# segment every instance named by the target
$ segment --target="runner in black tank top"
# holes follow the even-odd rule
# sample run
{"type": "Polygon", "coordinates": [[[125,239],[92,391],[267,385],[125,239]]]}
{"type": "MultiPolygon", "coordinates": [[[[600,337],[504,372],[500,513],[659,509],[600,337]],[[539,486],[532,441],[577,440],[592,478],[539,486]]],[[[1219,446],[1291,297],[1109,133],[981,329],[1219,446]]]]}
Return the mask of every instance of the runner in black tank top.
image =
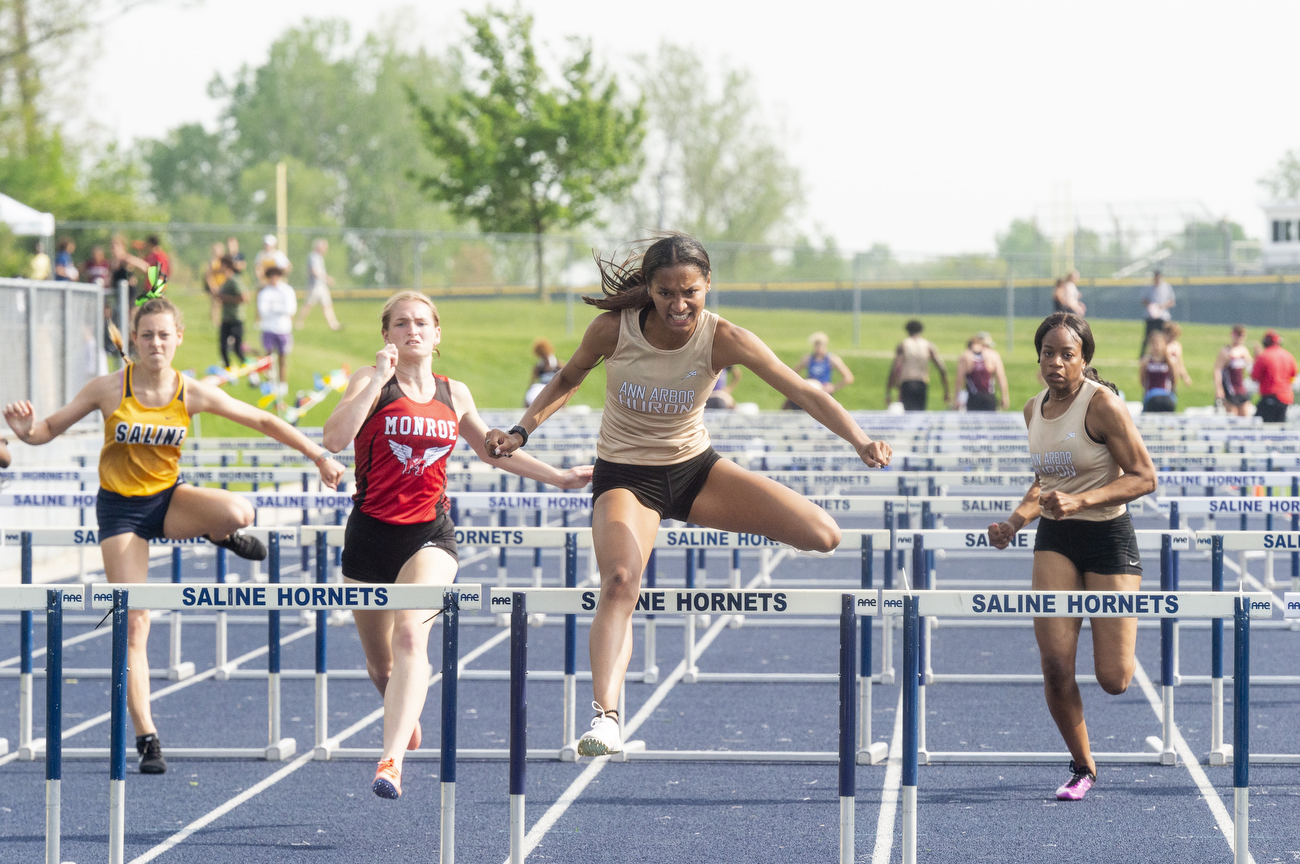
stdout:
{"type": "MultiPolygon", "coordinates": [[[[323,445],[336,453],[356,438],[357,478],[356,504],[349,517],[343,554],[344,579],[362,582],[450,584],[457,571],[456,546],[445,487],[445,464],[459,437],[463,435],[481,460],[522,476],[565,489],[584,487],[592,470],[586,466],[562,471],[523,454],[511,459],[492,459],[483,443],[487,432],[466,385],[432,373],[432,357],[442,337],[436,309],[424,295],[411,291],[397,294],[386,303],[381,318],[385,346],[376,353],[376,365],[358,370],[324,428],[323,445]]],[[[428,688],[427,640],[434,612],[403,609],[399,611],[355,611],[353,615],[367,659],[369,676],[384,698],[383,753],[371,788],[379,797],[396,798],[401,795],[401,768],[405,750],[419,748],[422,735],[419,721],[428,688]]]]}

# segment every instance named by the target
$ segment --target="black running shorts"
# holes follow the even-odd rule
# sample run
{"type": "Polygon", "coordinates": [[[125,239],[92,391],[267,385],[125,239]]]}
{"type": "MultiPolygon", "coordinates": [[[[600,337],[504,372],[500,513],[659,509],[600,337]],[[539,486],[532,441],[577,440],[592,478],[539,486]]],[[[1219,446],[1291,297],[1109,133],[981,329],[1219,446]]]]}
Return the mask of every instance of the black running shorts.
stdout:
{"type": "Polygon", "coordinates": [[[179,481],[174,485],[155,494],[143,496],[124,496],[101,487],[96,497],[96,513],[100,540],[121,534],[133,533],[148,541],[164,537],[164,522],[174,490],[184,481],[179,481]]]}
{"type": "Polygon", "coordinates": [[[346,527],[342,557],[342,573],[347,578],[363,582],[394,584],[404,564],[422,548],[441,548],[458,561],[458,555],[454,525],[446,512],[431,522],[404,524],[388,523],[367,515],[358,506],[350,512],[346,527]]]}
{"type": "Polygon", "coordinates": [[[927,410],[928,392],[928,383],[918,380],[902,381],[899,386],[899,397],[906,411],[923,411],[927,410]]]}
{"type": "Polygon", "coordinates": [[[629,490],[643,506],[658,513],[661,519],[671,519],[686,522],[696,498],[702,489],[713,466],[722,457],[710,446],[702,453],[684,462],[665,466],[645,466],[610,462],[597,458],[594,465],[592,480],[592,498],[593,506],[601,494],[612,489],[621,488],[629,490]]]}
{"type": "Polygon", "coordinates": [[[1131,517],[1126,513],[1114,519],[1105,521],[1089,521],[1076,519],[1054,520],[1040,517],[1033,551],[1047,551],[1059,553],[1069,559],[1080,573],[1090,572],[1102,575],[1128,574],[1142,576],[1141,560],[1131,517]]]}

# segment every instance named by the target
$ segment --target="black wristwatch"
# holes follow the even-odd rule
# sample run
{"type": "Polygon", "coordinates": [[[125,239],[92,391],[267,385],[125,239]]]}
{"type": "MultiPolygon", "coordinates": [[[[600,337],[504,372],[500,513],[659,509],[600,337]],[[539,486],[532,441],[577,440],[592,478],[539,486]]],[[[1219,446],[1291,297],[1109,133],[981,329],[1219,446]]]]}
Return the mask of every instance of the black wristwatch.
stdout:
{"type": "Polygon", "coordinates": [[[525,428],[519,425],[515,425],[509,430],[508,434],[517,434],[522,437],[523,440],[520,446],[522,447],[527,445],[529,438],[529,434],[525,428]]]}

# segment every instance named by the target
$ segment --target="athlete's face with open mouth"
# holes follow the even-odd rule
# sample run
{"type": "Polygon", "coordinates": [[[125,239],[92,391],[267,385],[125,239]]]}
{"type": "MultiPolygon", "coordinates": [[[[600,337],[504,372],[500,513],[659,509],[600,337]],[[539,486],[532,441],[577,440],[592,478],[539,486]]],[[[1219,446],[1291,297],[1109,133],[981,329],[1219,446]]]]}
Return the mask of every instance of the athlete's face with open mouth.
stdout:
{"type": "Polygon", "coordinates": [[[173,315],[167,312],[142,316],[138,321],[134,338],[135,346],[141,362],[150,368],[159,370],[170,366],[176,351],[183,340],[183,331],[178,327],[173,315]]]}
{"type": "Polygon", "coordinates": [[[688,335],[693,331],[700,312],[704,309],[706,296],[710,286],[710,278],[704,275],[697,267],[690,265],[681,265],[662,269],[655,273],[651,281],[650,294],[660,318],[672,332],[688,335]]]}
{"type": "Polygon", "coordinates": [[[1076,389],[1082,381],[1086,364],[1083,355],[1082,342],[1073,331],[1065,327],[1057,327],[1047,333],[1044,337],[1039,359],[1041,374],[1048,386],[1055,391],[1070,391],[1076,389]]]}
{"type": "Polygon", "coordinates": [[[400,357],[416,360],[422,360],[430,356],[441,340],[440,327],[435,323],[432,312],[426,304],[413,301],[400,304],[395,308],[388,328],[384,333],[386,340],[397,347],[400,357]]]}

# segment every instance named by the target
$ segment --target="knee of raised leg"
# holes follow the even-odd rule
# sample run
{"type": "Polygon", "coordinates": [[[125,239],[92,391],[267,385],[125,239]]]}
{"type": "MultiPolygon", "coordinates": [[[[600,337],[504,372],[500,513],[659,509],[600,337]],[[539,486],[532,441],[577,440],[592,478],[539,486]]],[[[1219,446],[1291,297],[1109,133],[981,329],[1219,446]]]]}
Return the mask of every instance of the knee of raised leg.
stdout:
{"type": "Polygon", "coordinates": [[[1124,671],[1115,671],[1107,673],[1097,673],[1098,682],[1104,691],[1110,695],[1120,695],[1126,692],[1131,681],[1132,673],[1124,671]]]}
{"type": "Polygon", "coordinates": [[[811,550],[822,553],[834,552],[842,540],[842,533],[838,525],[827,514],[816,527],[814,534],[814,544],[811,550]]]}
{"type": "Polygon", "coordinates": [[[247,499],[241,498],[233,500],[229,517],[232,523],[238,528],[245,528],[252,524],[254,517],[254,509],[251,503],[247,499]]]}

